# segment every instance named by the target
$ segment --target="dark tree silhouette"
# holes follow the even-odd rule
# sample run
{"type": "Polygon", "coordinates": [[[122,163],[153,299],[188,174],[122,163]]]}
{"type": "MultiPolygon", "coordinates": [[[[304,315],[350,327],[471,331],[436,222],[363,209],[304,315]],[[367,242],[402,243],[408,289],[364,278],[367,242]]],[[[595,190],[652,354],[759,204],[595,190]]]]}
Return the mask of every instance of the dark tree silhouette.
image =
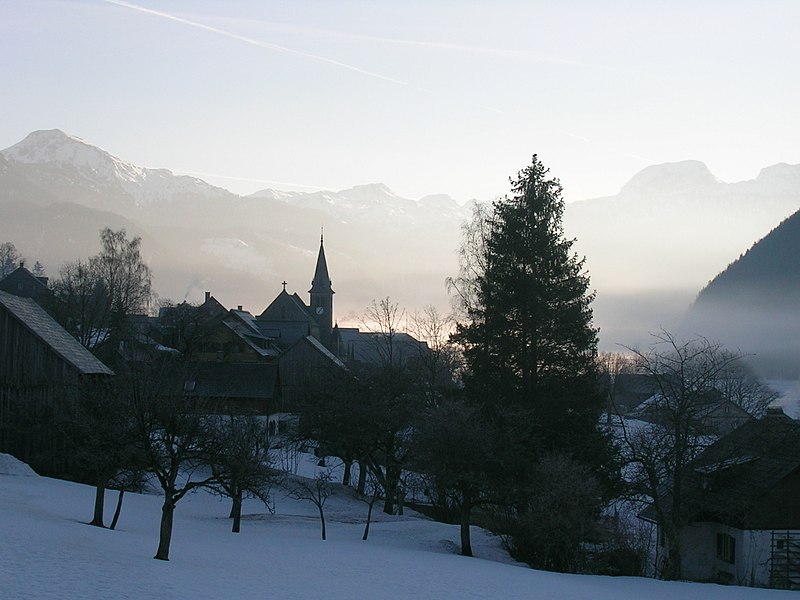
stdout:
{"type": "Polygon", "coordinates": [[[451,282],[459,292],[467,317],[459,326],[456,338],[463,346],[467,368],[464,379],[467,392],[472,401],[477,402],[492,419],[505,422],[509,432],[514,432],[515,445],[526,450],[518,456],[528,464],[544,451],[567,449],[576,457],[601,469],[609,454],[609,442],[599,429],[597,420],[604,402],[599,389],[596,359],[597,330],[592,325],[591,293],[583,261],[572,252],[573,240],[565,239],[561,221],[564,206],[559,181],[547,178],[547,170],[535,155],[531,165],[522,170],[512,182],[512,195],[495,202],[491,214],[477,213],[478,222],[467,228],[462,275],[451,282]]]}

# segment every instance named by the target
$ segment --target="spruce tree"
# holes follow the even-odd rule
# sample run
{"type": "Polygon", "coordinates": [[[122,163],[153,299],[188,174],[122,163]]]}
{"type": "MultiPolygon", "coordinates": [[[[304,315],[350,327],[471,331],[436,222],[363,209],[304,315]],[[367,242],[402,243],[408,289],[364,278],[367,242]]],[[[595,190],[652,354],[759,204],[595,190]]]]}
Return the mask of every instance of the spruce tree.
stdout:
{"type": "Polygon", "coordinates": [[[495,202],[488,218],[464,228],[474,241],[476,228],[483,228],[483,245],[472,246],[473,256],[468,257],[469,273],[462,269],[462,277],[451,282],[464,293],[467,320],[459,326],[457,338],[463,345],[468,368],[465,377],[465,390],[505,431],[511,470],[516,481],[544,454],[558,449],[599,468],[608,456],[609,445],[597,426],[603,398],[598,394],[596,363],[597,329],[592,326],[591,294],[583,260],[572,251],[573,241],[565,237],[561,221],[564,208],[559,181],[547,177],[548,171],[534,154],[532,163],[511,180],[511,194],[495,202]]]}

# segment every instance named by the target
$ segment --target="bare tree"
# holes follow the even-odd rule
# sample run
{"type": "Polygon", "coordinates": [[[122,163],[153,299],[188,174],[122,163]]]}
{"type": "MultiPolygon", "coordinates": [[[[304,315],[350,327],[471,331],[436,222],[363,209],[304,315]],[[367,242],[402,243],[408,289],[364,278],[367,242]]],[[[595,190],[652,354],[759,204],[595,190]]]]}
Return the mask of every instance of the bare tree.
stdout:
{"type": "Polygon", "coordinates": [[[689,518],[688,509],[689,499],[686,491],[687,465],[714,440],[701,427],[703,413],[708,409],[709,397],[718,398],[717,384],[723,374],[730,371],[741,360],[741,355],[725,351],[718,344],[701,337],[685,341],[679,340],[669,332],[662,330],[648,350],[628,349],[635,355],[637,371],[648,375],[655,384],[657,392],[650,400],[649,410],[656,411],[659,417],[652,423],[630,423],[621,418],[622,453],[627,466],[626,470],[634,497],[648,497],[668,546],[668,559],[662,566],[660,576],[670,579],[681,578],[681,533],[689,518]]]}
{"type": "Polygon", "coordinates": [[[239,533],[241,525],[242,502],[245,497],[259,498],[266,506],[270,505],[270,489],[276,478],[276,472],[271,466],[268,424],[254,415],[229,415],[212,420],[214,449],[209,458],[213,475],[216,481],[209,486],[211,490],[232,500],[232,506],[230,516],[233,520],[232,533],[239,533]]]}
{"type": "Polygon", "coordinates": [[[101,351],[101,342],[108,341],[109,350],[103,357],[106,362],[115,362],[115,352],[120,342],[130,337],[129,320],[131,316],[140,313],[149,307],[152,295],[150,270],[140,255],[141,238],[128,239],[125,229],[117,231],[106,228],[100,232],[101,252],[87,260],[64,264],[53,287],[57,302],[55,307],[56,317],[82,344],[96,353],[101,351]]]}
{"type": "Polygon", "coordinates": [[[416,362],[427,388],[426,392],[428,403],[433,407],[448,389],[452,390],[455,386],[457,374],[460,369],[460,356],[457,348],[450,340],[451,336],[455,329],[455,319],[450,315],[444,315],[435,306],[427,305],[420,311],[413,314],[411,318],[411,332],[418,341],[416,362]]]}
{"type": "Polygon", "coordinates": [[[143,260],[140,253],[141,237],[128,238],[125,229],[114,231],[106,227],[100,232],[101,244],[101,252],[90,259],[90,267],[105,287],[108,295],[112,320],[123,319],[130,315],[142,312],[148,308],[151,300],[151,270],[143,260]]]}
{"type": "Polygon", "coordinates": [[[370,529],[374,504],[381,496],[381,487],[375,479],[373,475],[369,474],[365,471],[366,478],[363,493],[359,493],[359,498],[366,502],[368,506],[368,508],[364,531],[362,537],[362,541],[367,541],[370,529]]]}
{"type": "Polygon", "coordinates": [[[53,283],[53,291],[58,301],[54,304],[56,317],[67,330],[85,347],[92,350],[104,337],[109,315],[109,302],[106,288],[94,272],[89,262],[78,260],[79,261],[65,263],[60,270],[58,279],[53,283]]]}
{"type": "Polygon", "coordinates": [[[361,409],[371,423],[370,434],[374,447],[360,465],[367,467],[384,490],[384,513],[391,514],[402,509],[402,472],[408,458],[414,421],[421,416],[425,396],[418,377],[411,368],[410,358],[415,357],[416,351],[407,347],[408,338],[401,335],[400,328],[405,311],[387,297],[380,301],[373,301],[362,321],[369,327],[376,360],[369,364],[364,364],[354,371],[362,386],[364,403],[361,409]]]}
{"type": "Polygon", "coordinates": [[[366,309],[365,314],[361,319],[361,323],[365,330],[371,334],[372,344],[381,367],[386,368],[393,368],[400,365],[403,359],[397,339],[405,314],[405,310],[400,308],[398,303],[393,302],[387,297],[378,301],[374,300],[366,309]]]}
{"type": "Polygon", "coordinates": [[[154,558],[168,561],[176,505],[186,494],[198,488],[218,483],[217,476],[209,472],[207,467],[213,454],[220,451],[215,442],[213,424],[203,407],[177,393],[170,395],[169,390],[174,389],[176,381],[181,381],[182,364],[173,357],[167,357],[146,365],[133,364],[129,374],[133,392],[137,438],[144,455],[148,471],[154,475],[164,493],[158,549],[154,558]]]}
{"type": "Polygon", "coordinates": [[[445,282],[451,295],[455,312],[463,319],[472,313],[479,303],[479,281],[489,266],[487,262],[490,258],[490,254],[486,251],[491,232],[490,223],[492,206],[487,204],[474,203],[470,220],[462,224],[461,241],[458,254],[459,264],[459,274],[455,277],[448,277],[445,282]]]}
{"type": "MultiPolygon", "coordinates": [[[[369,410],[365,410],[368,400],[368,387],[365,382],[354,377],[352,373],[338,370],[319,380],[310,382],[300,402],[300,411],[299,436],[304,440],[313,440],[321,454],[338,457],[344,464],[342,485],[350,486],[352,465],[358,461],[363,465],[368,456],[374,451],[376,434],[369,410]]],[[[359,472],[360,483],[367,470],[363,468],[359,472]]]]}
{"type": "Polygon", "coordinates": [[[0,279],[2,279],[18,268],[23,259],[21,254],[17,250],[14,244],[10,242],[5,242],[0,245],[0,279]]]}
{"type": "MultiPolygon", "coordinates": [[[[141,468],[142,458],[136,447],[134,416],[132,406],[124,392],[114,381],[84,381],[76,395],[64,399],[61,423],[73,450],[73,458],[79,467],[94,484],[96,488],[93,517],[89,524],[104,527],[104,505],[106,489],[114,484],[123,493],[126,483],[134,484],[133,474],[141,468]]],[[[115,521],[121,508],[121,498],[120,494],[115,521]]]]}
{"type": "MultiPolygon", "coordinates": [[[[719,374],[714,387],[721,392],[723,397],[729,400],[753,416],[760,417],[764,415],[768,406],[779,398],[779,394],[768,386],[743,359],[730,362],[719,374]]],[[[722,352],[731,354],[728,350],[722,352]]]]}
{"type": "Polygon", "coordinates": [[[415,430],[413,444],[414,467],[428,476],[434,501],[452,503],[458,511],[458,520],[460,524],[461,555],[472,556],[470,530],[472,509],[488,501],[487,488],[494,461],[498,459],[492,445],[493,436],[488,423],[482,419],[478,410],[461,402],[450,401],[442,403],[428,412],[415,430]]]}
{"type": "Polygon", "coordinates": [[[324,511],[324,507],[327,500],[333,493],[331,482],[332,477],[329,471],[320,471],[314,479],[310,480],[301,478],[295,478],[287,479],[285,485],[291,498],[311,502],[317,509],[319,514],[321,526],[321,534],[322,540],[327,540],[326,525],[324,511]]]}

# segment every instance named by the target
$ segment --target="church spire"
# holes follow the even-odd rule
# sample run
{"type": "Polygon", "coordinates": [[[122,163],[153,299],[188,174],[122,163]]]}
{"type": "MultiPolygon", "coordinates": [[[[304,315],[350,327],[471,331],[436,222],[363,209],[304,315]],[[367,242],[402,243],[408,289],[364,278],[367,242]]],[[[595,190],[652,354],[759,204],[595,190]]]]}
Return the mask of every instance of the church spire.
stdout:
{"type": "Polygon", "coordinates": [[[310,309],[319,328],[319,340],[330,349],[332,345],[333,307],[333,297],[334,293],[329,275],[324,249],[324,239],[321,233],[320,240],[320,246],[312,286],[309,291],[310,297],[310,309]]]}
{"type": "Polygon", "coordinates": [[[312,286],[309,292],[312,296],[312,305],[314,305],[314,294],[333,294],[332,285],[329,274],[324,249],[324,243],[323,234],[320,235],[320,246],[314,276],[312,282],[312,286]]]}

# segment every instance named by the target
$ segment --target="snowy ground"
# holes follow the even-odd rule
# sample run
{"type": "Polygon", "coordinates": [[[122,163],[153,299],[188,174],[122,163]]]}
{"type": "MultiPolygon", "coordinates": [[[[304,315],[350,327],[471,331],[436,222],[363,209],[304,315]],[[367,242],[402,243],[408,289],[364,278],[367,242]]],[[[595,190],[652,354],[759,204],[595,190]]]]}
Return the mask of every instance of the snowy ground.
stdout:
{"type": "MultiPolygon", "coordinates": [[[[93,488],[38,476],[8,455],[0,455],[0,599],[34,599],[187,598],[192,600],[230,598],[299,599],[485,599],[692,600],[725,600],[787,597],[793,593],[702,584],[660,582],[648,579],[566,575],[536,571],[514,564],[502,550],[496,538],[477,528],[473,530],[476,559],[458,556],[458,528],[428,520],[414,514],[391,518],[377,511],[368,542],[361,541],[366,506],[340,490],[326,506],[329,540],[321,541],[315,507],[276,494],[274,516],[254,501],[246,504],[241,534],[230,534],[229,503],[200,491],[178,503],[170,562],[154,561],[161,500],[160,496],[128,494],[117,532],[85,525],[92,512],[93,488]]],[[[112,510],[114,497],[109,493],[107,509],[112,510]]]]}

